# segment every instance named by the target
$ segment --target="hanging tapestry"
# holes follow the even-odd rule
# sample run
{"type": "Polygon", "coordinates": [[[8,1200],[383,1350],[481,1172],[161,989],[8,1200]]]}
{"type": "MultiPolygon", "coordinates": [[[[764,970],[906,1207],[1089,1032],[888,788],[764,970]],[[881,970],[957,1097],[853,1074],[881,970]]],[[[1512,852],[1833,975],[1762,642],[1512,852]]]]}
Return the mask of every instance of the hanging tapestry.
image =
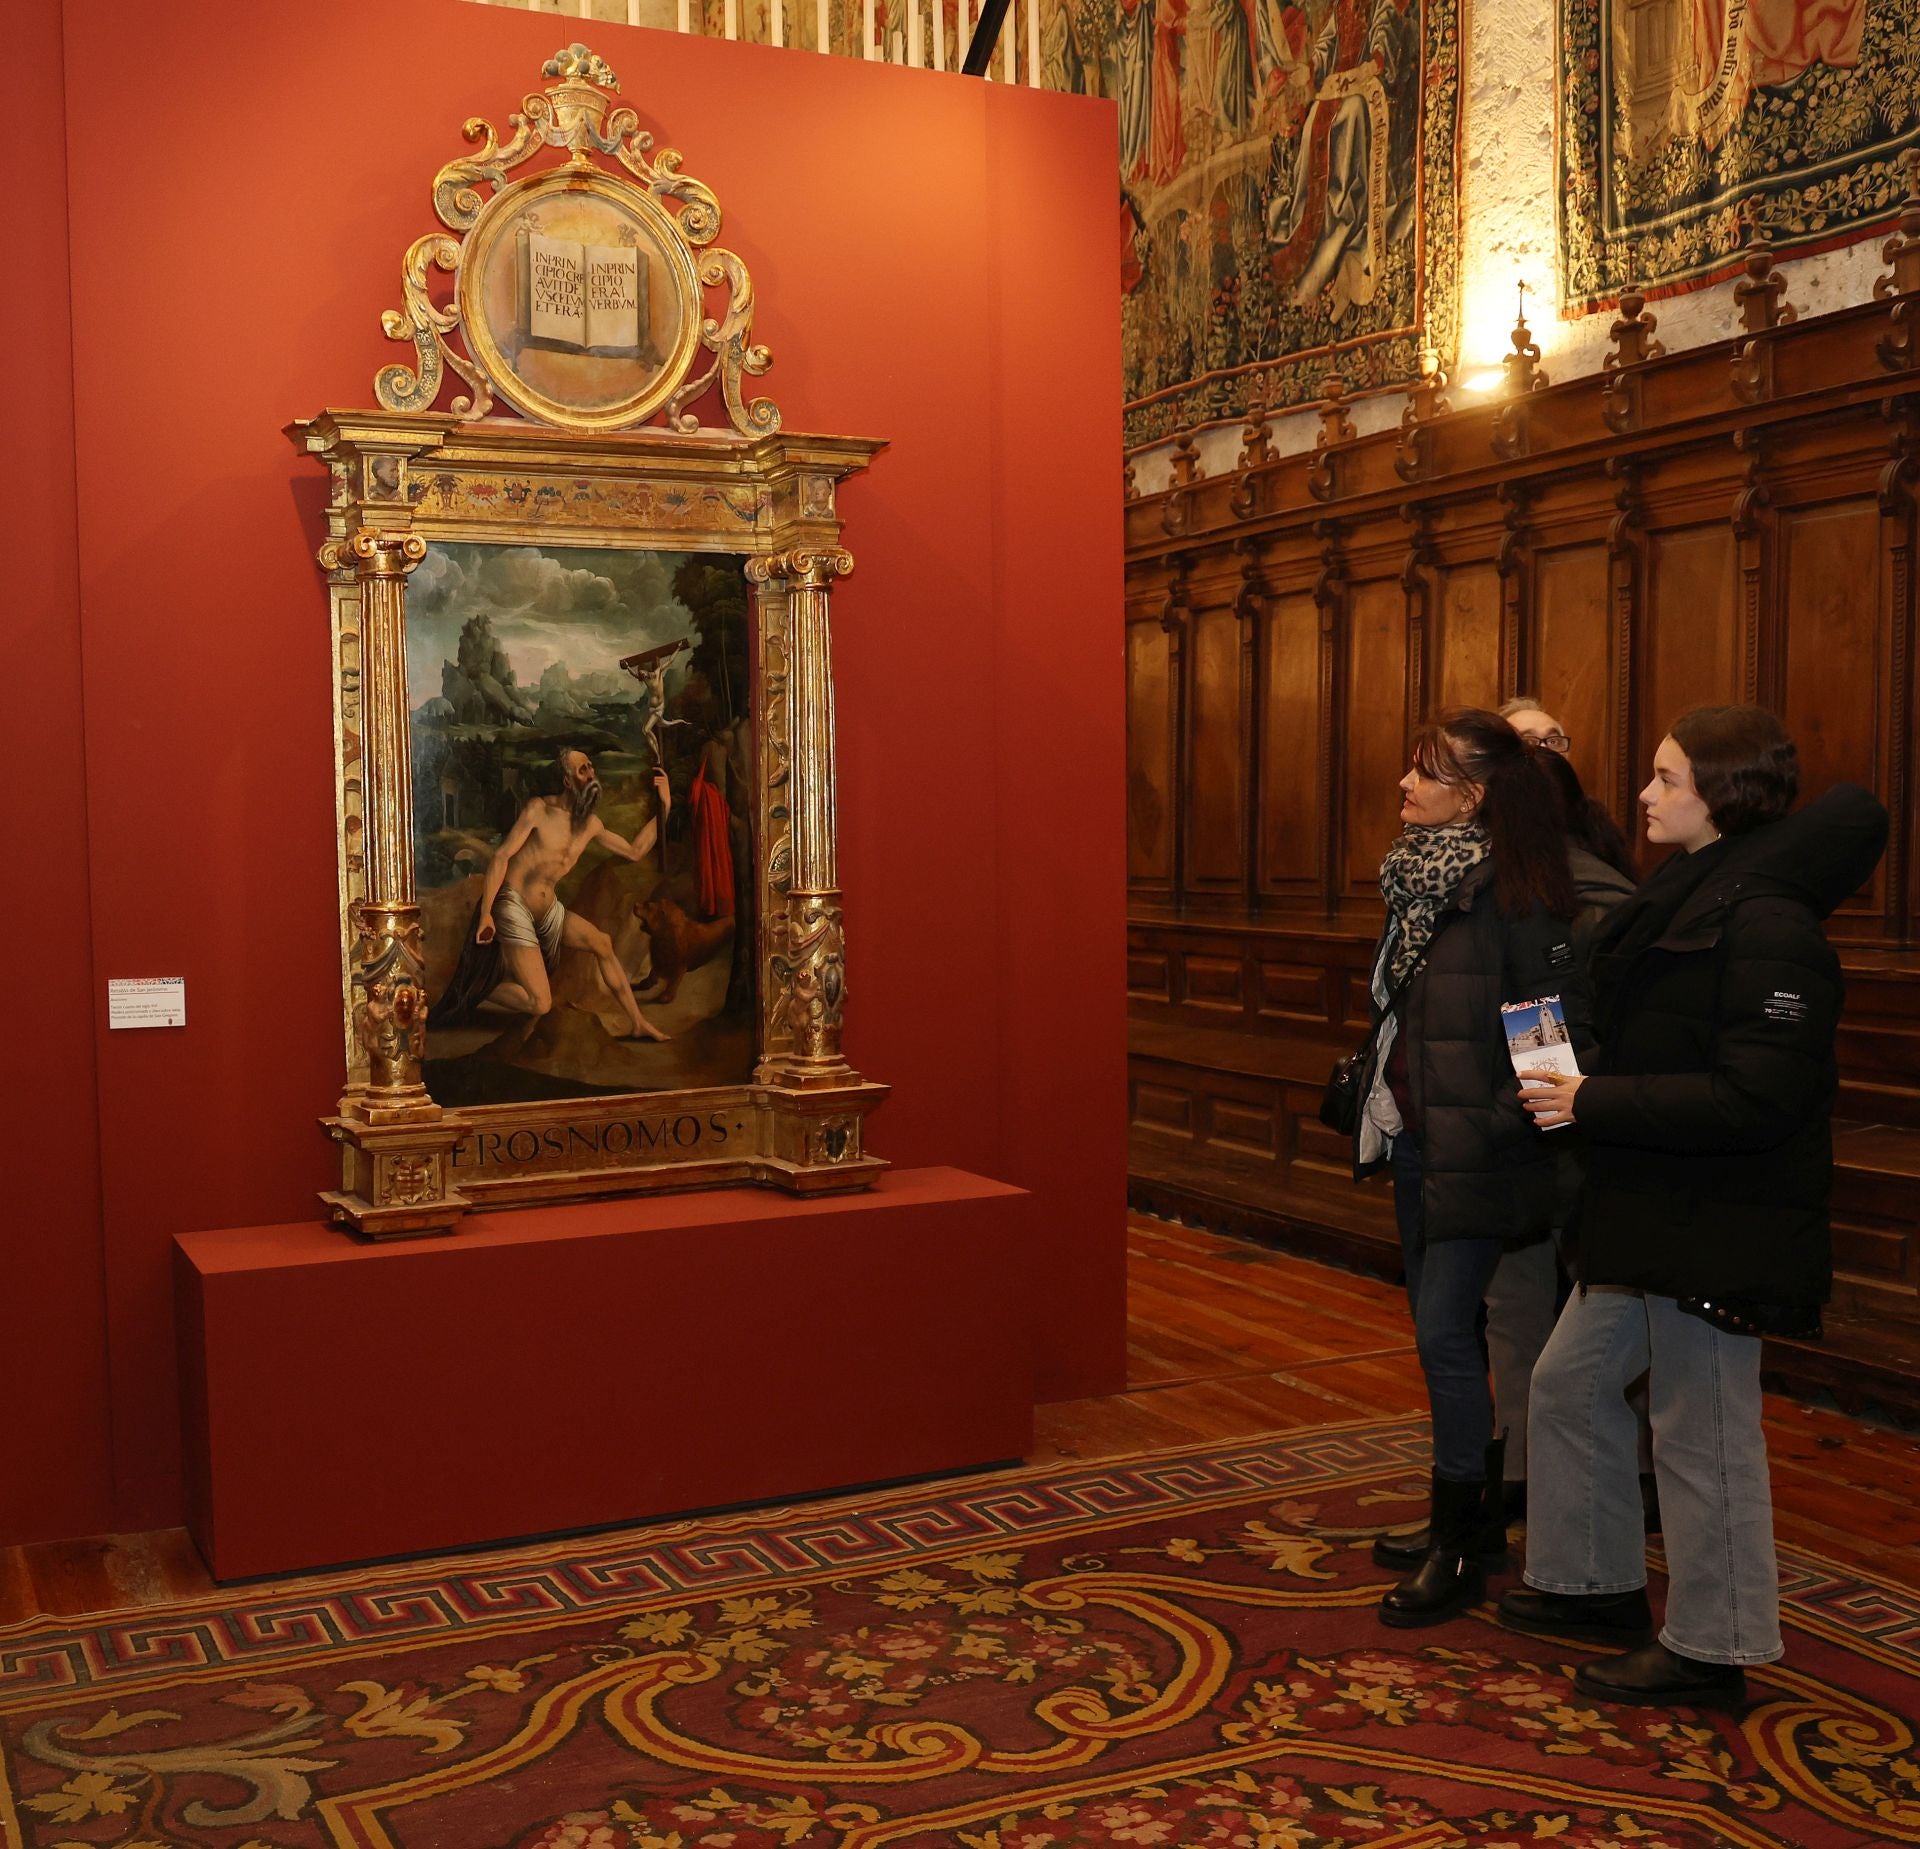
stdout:
{"type": "Polygon", "coordinates": [[[1745,235],[1738,211],[1750,197],[1781,252],[1808,253],[1868,237],[1887,223],[1905,192],[1897,154],[1920,137],[1920,0],[1560,0],[1561,301],[1571,314],[1609,306],[1629,287],[1654,297],[1685,292],[1733,274],[1745,235]]]}
{"type": "Polygon", "coordinates": [[[1459,0],[1056,0],[1042,26],[1043,81],[1050,88],[1113,97],[1119,110],[1119,229],[1127,445],[1141,446],[1183,429],[1244,416],[1256,373],[1275,409],[1318,399],[1330,363],[1338,362],[1349,390],[1401,384],[1416,375],[1423,340],[1450,357],[1456,337],[1458,280],[1459,0]]]}

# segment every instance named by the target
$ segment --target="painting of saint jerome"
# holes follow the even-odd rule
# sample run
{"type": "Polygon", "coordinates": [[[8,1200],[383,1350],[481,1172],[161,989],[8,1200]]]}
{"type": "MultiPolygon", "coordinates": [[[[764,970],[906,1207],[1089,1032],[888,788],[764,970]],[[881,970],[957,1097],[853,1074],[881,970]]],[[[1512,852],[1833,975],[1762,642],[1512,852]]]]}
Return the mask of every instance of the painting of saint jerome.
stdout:
{"type": "Polygon", "coordinates": [[[436,1102],[455,1107],[744,1083],[754,1063],[748,612],[743,560],[730,557],[516,545],[434,544],[414,574],[406,597],[416,879],[426,936],[429,1013],[424,1077],[436,1102]]]}

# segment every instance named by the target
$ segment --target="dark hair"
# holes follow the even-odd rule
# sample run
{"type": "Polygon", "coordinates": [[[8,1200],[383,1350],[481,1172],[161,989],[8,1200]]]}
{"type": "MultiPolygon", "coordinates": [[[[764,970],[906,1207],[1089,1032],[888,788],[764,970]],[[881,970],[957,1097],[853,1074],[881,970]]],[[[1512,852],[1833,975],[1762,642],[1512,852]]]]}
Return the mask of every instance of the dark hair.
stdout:
{"type": "Polygon", "coordinates": [[[1798,794],[1800,778],[1797,748],[1778,717],[1764,708],[1747,705],[1698,706],[1678,716],[1668,731],[1688,759],[1696,789],[1705,802],[1713,823],[1722,835],[1741,834],[1785,816],[1798,794]]]}
{"type": "Polygon", "coordinates": [[[1415,731],[1411,761],[1421,774],[1453,786],[1477,783],[1485,792],[1476,817],[1487,829],[1491,842],[1496,900],[1503,913],[1520,917],[1539,905],[1557,917],[1572,919],[1580,909],[1569,867],[1559,802],[1538,761],[1540,755],[1500,715],[1483,709],[1463,708],[1447,712],[1415,731]]]}
{"type": "Polygon", "coordinates": [[[1544,748],[1535,754],[1560,800],[1568,836],[1573,843],[1632,880],[1640,879],[1627,839],[1610,813],[1598,802],[1587,795],[1566,753],[1544,748]]]}

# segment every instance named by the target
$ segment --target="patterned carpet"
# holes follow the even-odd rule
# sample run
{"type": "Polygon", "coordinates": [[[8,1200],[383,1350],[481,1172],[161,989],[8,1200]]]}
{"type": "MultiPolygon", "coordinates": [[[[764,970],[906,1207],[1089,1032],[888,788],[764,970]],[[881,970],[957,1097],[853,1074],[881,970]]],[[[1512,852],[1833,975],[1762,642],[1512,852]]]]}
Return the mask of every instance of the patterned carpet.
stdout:
{"type": "Polygon", "coordinates": [[[1784,1561],[1790,1655],[1752,1678],[1757,1700],[1745,1718],[1596,1707],[1572,1697],[1573,1650],[1502,1631],[1484,1610],[1425,1633],[1381,1629],[1365,1537],[1416,1517],[1425,1467],[1424,1425],[1399,1420],[1338,1427],[791,1508],[273,1587],[81,1625],[46,1620],[0,1633],[0,1838],[29,1849],[820,1849],[1314,1848],[1507,1849],[1633,1844],[1635,1849],[1849,1849],[1920,1842],[1920,1766],[1914,1740],[1920,1595],[1794,1553],[1784,1561]]]}

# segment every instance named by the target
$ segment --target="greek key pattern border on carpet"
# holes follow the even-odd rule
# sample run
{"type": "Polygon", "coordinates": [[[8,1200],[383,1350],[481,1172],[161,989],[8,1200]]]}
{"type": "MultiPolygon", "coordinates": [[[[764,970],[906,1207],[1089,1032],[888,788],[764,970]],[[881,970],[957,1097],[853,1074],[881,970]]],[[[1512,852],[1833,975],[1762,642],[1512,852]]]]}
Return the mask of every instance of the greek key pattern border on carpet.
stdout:
{"type": "MultiPolygon", "coordinates": [[[[1070,1532],[1079,1525],[1298,1489],[1309,1484],[1426,1473],[1429,1455],[1425,1421],[1393,1420],[1308,1430],[1093,1463],[1044,1466],[836,1499],[642,1527],[490,1552],[460,1562],[395,1563],[278,1586],[244,1588],[91,1625],[46,1617],[0,1631],[0,1703],[236,1664],[249,1667],[366,1644],[393,1647],[540,1619],[616,1610],[661,1598],[717,1595],[836,1570],[871,1571],[955,1548],[1070,1532]]],[[[1782,1593],[1795,1612],[1833,1624],[1920,1665],[1920,1593],[1833,1570],[1802,1555],[1782,1553],[1782,1593]]]]}

